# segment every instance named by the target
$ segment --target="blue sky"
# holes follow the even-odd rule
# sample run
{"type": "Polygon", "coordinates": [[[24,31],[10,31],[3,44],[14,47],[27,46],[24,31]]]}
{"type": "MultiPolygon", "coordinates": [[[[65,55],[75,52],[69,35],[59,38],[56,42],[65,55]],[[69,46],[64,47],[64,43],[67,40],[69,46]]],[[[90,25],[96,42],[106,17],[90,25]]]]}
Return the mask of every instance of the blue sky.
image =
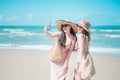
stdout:
{"type": "Polygon", "coordinates": [[[52,21],[52,25],[56,25],[55,24],[56,21],[61,19],[68,20],[78,23],[81,19],[85,18],[89,20],[90,21],[92,25],[120,25],[120,0],[0,0],[0,25],[44,25],[48,23],[50,19],[52,21]]]}

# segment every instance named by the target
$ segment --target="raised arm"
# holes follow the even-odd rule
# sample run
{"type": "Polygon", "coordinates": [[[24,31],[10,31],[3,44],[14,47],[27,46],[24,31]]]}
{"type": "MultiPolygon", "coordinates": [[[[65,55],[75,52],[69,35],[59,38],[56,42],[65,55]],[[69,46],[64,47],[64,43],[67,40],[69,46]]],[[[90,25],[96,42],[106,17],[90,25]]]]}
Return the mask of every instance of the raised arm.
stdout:
{"type": "Polygon", "coordinates": [[[48,25],[44,27],[44,30],[47,36],[47,37],[51,38],[60,37],[60,32],[59,32],[52,34],[49,32],[49,26],[48,25]]]}

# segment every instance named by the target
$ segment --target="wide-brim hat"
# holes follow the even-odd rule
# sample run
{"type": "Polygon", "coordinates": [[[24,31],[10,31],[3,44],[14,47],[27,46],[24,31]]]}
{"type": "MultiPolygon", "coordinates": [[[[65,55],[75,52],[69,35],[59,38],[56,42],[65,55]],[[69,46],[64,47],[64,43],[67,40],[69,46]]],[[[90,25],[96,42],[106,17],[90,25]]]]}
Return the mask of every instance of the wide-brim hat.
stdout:
{"type": "Polygon", "coordinates": [[[62,20],[58,20],[56,23],[56,25],[59,31],[60,29],[61,31],[61,25],[65,24],[69,24],[73,29],[76,33],[77,31],[77,24],[74,23],[70,21],[62,20]]]}
{"type": "Polygon", "coordinates": [[[91,26],[90,22],[88,20],[84,19],[81,21],[80,22],[78,25],[82,27],[88,32],[90,33],[89,27],[91,26]]]}

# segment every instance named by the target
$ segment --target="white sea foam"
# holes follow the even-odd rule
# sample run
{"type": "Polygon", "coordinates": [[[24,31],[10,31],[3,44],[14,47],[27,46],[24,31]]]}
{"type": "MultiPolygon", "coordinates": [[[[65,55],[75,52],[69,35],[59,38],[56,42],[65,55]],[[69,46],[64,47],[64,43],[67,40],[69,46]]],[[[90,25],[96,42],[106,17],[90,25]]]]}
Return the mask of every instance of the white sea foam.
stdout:
{"type": "Polygon", "coordinates": [[[99,31],[104,32],[120,32],[120,30],[114,30],[108,29],[106,30],[102,29],[99,31]]]}
{"type": "Polygon", "coordinates": [[[110,34],[103,34],[102,36],[110,38],[120,38],[120,35],[116,35],[110,34]]]}
{"type": "Polygon", "coordinates": [[[89,30],[92,32],[96,32],[98,30],[92,29],[89,30]]]}
{"type": "Polygon", "coordinates": [[[95,29],[90,29],[91,32],[120,32],[120,30],[116,30],[108,29],[97,29],[99,30],[95,29]]]}
{"type": "Polygon", "coordinates": [[[109,53],[107,54],[111,53],[115,53],[113,54],[118,53],[120,53],[120,48],[110,48],[98,47],[90,47],[90,52],[94,52],[98,53],[96,52],[103,53],[109,53]]]}
{"type": "Polygon", "coordinates": [[[34,49],[32,50],[36,49],[34,50],[39,50],[43,51],[50,50],[51,46],[49,45],[24,45],[10,44],[0,44],[0,48],[3,49],[34,49]]]}
{"type": "Polygon", "coordinates": [[[14,31],[12,32],[17,31],[24,31],[24,29],[3,29],[3,31],[8,31],[9,32],[14,31]]]}
{"type": "Polygon", "coordinates": [[[12,47],[12,44],[0,44],[0,47],[12,47]]]}
{"type": "Polygon", "coordinates": [[[43,33],[39,33],[27,31],[23,29],[3,29],[4,32],[0,33],[0,35],[9,35],[10,37],[13,36],[38,36],[43,35],[43,33]]]}
{"type": "MultiPolygon", "coordinates": [[[[35,50],[46,51],[50,51],[51,47],[51,45],[23,45],[9,44],[0,44],[0,49],[22,49],[35,50]]],[[[105,53],[109,55],[111,53],[115,55],[117,53],[118,55],[118,52],[120,56],[120,48],[113,48],[99,47],[90,47],[89,51],[91,52],[89,53],[97,53],[95,54],[100,53],[102,54],[105,53]]]]}

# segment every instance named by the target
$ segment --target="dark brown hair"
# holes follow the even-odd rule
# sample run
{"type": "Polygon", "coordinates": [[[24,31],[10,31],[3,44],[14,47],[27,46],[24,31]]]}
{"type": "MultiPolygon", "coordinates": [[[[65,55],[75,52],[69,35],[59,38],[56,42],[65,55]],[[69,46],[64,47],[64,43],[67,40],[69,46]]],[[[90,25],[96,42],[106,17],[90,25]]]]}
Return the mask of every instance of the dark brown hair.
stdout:
{"type": "Polygon", "coordinates": [[[90,41],[90,33],[84,29],[83,29],[81,33],[85,34],[85,36],[88,36],[88,41],[90,41]]]}
{"type": "MultiPolygon", "coordinates": [[[[70,26],[69,24],[65,24],[63,25],[62,23],[61,28],[61,38],[59,40],[61,46],[64,47],[65,47],[66,42],[66,38],[65,33],[63,30],[63,27],[65,27],[69,25],[70,26]]],[[[70,34],[72,34],[76,39],[77,40],[76,34],[72,27],[70,29],[70,34]]]]}

